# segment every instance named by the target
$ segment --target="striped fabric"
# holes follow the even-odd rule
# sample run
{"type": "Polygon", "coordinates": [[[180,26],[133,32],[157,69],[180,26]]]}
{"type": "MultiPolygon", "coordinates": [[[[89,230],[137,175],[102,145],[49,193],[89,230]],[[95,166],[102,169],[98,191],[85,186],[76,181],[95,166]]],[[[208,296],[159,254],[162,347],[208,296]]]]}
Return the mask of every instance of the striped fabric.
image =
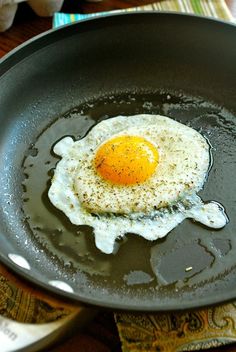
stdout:
{"type": "MultiPolygon", "coordinates": [[[[224,0],[166,0],[163,1],[144,6],[135,7],[121,10],[111,11],[109,13],[120,13],[124,12],[145,10],[148,11],[152,10],[161,11],[175,11],[188,13],[192,13],[205,16],[218,18],[229,21],[235,21],[226,4],[224,0]]],[[[53,27],[59,27],[73,22],[82,20],[88,18],[105,15],[107,14],[107,12],[98,12],[100,13],[84,14],[75,14],[55,13],[53,20],[53,27]]]]}

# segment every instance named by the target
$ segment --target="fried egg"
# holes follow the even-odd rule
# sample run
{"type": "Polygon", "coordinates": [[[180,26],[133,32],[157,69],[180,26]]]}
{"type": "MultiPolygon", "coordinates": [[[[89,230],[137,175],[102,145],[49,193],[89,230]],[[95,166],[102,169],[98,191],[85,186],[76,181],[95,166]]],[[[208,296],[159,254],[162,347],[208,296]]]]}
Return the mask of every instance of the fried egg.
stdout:
{"type": "Polygon", "coordinates": [[[83,139],[76,141],[70,137],[65,137],[54,145],[54,152],[62,158],[57,164],[48,194],[50,200],[54,206],[63,211],[73,224],[93,226],[96,246],[103,252],[108,254],[116,252],[117,246],[116,239],[121,238],[127,233],[134,233],[152,241],[163,237],[186,218],[191,218],[212,228],[221,228],[226,224],[228,219],[221,205],[215,202],[204,204],[197,194],[202,188],[207,177],[211,161],[209,144],[205,138],[195,130],[163,115],[144,115],[118,116],[99,122],[83,139]]]}

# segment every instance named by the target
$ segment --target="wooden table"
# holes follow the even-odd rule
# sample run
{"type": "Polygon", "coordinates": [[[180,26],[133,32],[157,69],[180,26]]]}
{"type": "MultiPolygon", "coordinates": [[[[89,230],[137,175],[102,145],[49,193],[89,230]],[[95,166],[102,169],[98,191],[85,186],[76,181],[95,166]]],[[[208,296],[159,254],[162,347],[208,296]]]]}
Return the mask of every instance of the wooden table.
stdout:
{"type": "MultiPolygon", "coordinates": [[[[52,18],[41,18],[36,16],[26,3],[20,3],[14,22],[14,24],[9,30],[2,34],[0,34],[0,57],[1,57],[20,44],[38,34],[52,28],[52,18]]],[[[83,0],[71,1],[73,0],[65,0],[62,11],[69,12],[87,13],[94,12],[111,10],[135,6],[149,4],[158,0],[106,0],[96,3],[90,3],[83,0]]],[[[225,0],[232,13],[236,18],[236,0],[225,0]]]]}

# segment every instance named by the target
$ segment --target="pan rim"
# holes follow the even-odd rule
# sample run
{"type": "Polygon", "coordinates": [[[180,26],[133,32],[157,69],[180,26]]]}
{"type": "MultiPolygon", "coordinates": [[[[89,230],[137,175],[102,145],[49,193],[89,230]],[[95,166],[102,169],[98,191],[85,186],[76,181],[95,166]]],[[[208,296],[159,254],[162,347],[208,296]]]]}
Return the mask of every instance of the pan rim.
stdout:
{"type": "Polygon", "coordinates": [[[5,256],[0,253],[0,262],[2,263],[15,274],[24,279],[28,284],[32,283],[36,285],[39,289],[43,290],[47,294],[53,293],[59,300],[60,298],[62,302],[69,299],[69,303],[77,305],[87,306],[93,308],[100,308],[114,311],[147,313],[154,312],[168,312],[189,310],[193,310],[206,307],[210,307],[216,305],[225,303],[230,302],[235,299],[236,295],[236,288],[235,291],[235,295],[228,294],[228,290],[223,296],[222,293],[214,296],[214,301],[212,298],[206,299],[205,297],[199,298],[197,304],[195,304],[196,300],[189,301],[186,303],[181,302],[181,306],[176,306],[176,303],[172,304],[168,303],[168,305],[160,304],[156,306],[150,305],[141,306],[137,305],[130,307],[130,304],[120,303],[113,303],[113,304],[102,302],[98,299],[78,296],[76,293],[71,293],[55,287],[44,282],[36,278],[28,272],[8,260],[5,256]]]}
{"type": "MultiPolygon", "coordinates": [[[[24,49],[46,37],[47,38],[55,33],[58,33],[79,26],[83,23],[87,23],[96,21],[100,21],[111,18],[129,16],[141,16],[145,15],[150,16],[167,16],[192,18],[197,19],[208,22],[217,23],[235,28],[236,27],[236,23],[212,17],[195,14],[186,13],[175,11],[177,12],[171,11],[156,11],[158,10],[150,11],[152,10],[146,11],[132,11],[124,13],[116,11],[118,12],[110,14],[108,13],[102,16],[98,14],[96,17],[88,18],[79,20],[72,23],[66,24],[60,27],[50,29],[31,38],[19,45],[3,56],[0,60],[0,69],[2,64],[4,64],[11,58],[16,54],[20,52],[24,49]]],[[[15,64],[19,62],[18,60],[15,64]]],[[[0,76],[2,76],[1,71],[0,76]]]]}

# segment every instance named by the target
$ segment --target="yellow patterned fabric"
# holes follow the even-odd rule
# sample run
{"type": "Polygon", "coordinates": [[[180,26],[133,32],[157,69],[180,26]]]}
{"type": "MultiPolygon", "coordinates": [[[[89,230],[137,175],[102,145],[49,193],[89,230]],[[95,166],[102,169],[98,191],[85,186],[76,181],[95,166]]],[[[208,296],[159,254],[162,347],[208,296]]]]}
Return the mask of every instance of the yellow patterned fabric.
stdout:
{"type": "Polygon", "coordinates": [[[210,348],[227,344],[232,343],[236,341],[236,302],[212,307],[199,310],[188,311],[173,313],[162,313],[146,315],[141,314],[137,315],[127,314],[116,314],[116,320],[123,347],[123,352],[158,352],[193,351],[210,348]]]}
{"type": "Polygon", "coordinates": [[[38,290],[32,290],[13,277],[1,264],[0,266],[0,315],[18,322],[34,324],[48,323],[65,317],[69,314],[73,312],[74,308],[67,307],[53,299],[43,295],[38,290]]]}

